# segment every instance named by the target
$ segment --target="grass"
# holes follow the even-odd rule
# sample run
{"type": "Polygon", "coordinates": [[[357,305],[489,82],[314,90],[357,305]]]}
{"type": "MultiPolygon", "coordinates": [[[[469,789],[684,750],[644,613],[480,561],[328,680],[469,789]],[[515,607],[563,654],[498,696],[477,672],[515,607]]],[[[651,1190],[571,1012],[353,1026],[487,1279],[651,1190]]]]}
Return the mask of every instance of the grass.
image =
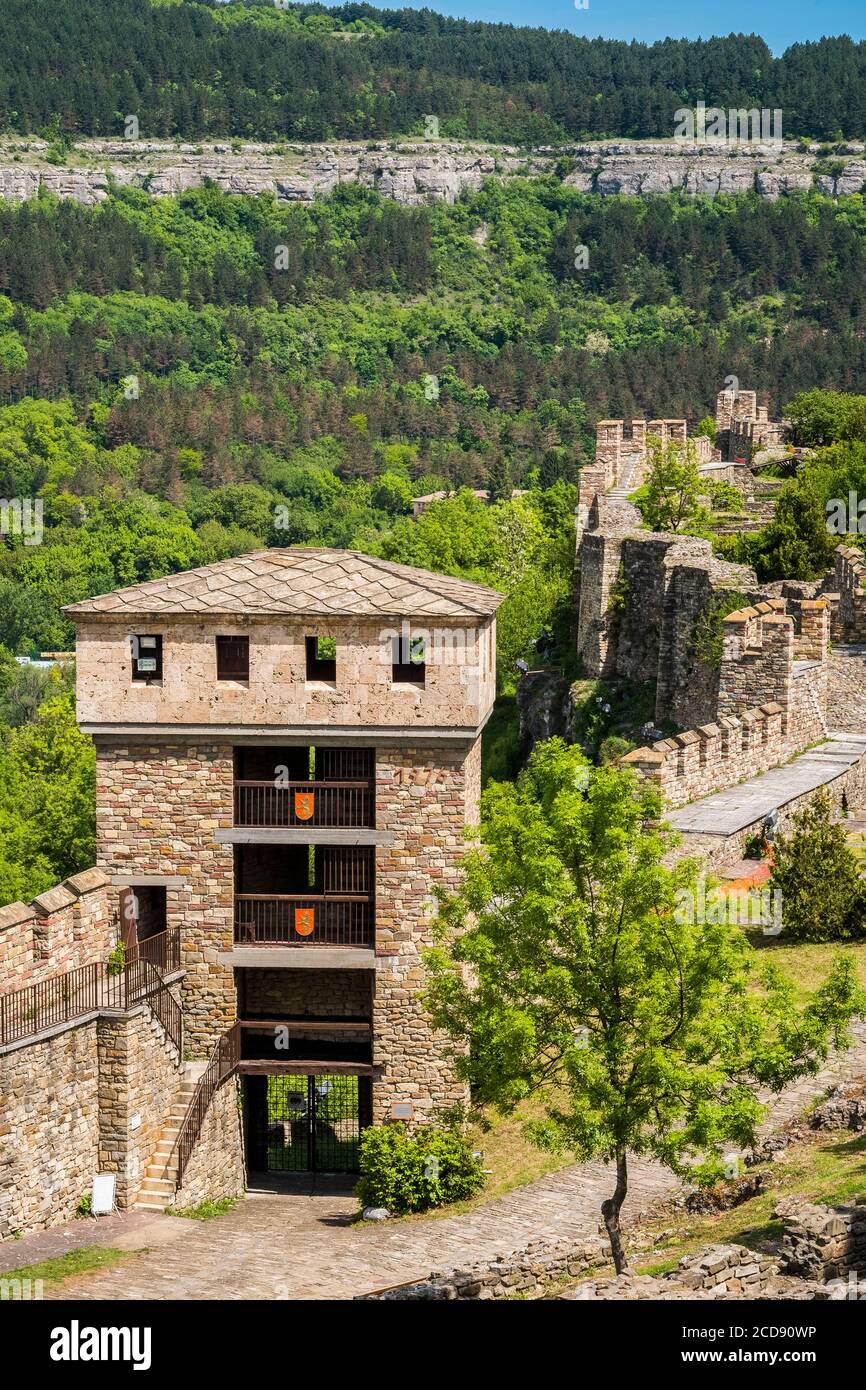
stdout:
{"type": "Polygon", "coordinates": [[[60,1256],[31,1265],[0,1273],[0,1281],[23,1280],[40,1280],[45,1284],[56,1284],[72,1276],[96,1272],[144,1251],[127,1251],[109,1247],[89,1246],[68,1252],[60,1256]]]}
{"type": "Polygon", "coordinates": [[[771,962],[794,982],[798,995],[802,996],[814,989],[826,978],[836,957],[841,954],[849,957],[853,960],[858,979],[866,987],[866,942],[792,943],[783,936],[777,938],[765,937],[758,931],[747,931],[748,939],[758,954],[758,965],[771,962]]]}
{"type": "Polygon", "coordinates": [[[173,1208],[166,1208],[166,1214],[168,1215],[205,1221],[210,1220],[225,1214],[233,1210],[239,1199],[235,1197],[227,1197],[219,1199],[207,1199],[196,1206],[181,1210],[173,1208]]]}
{"type": "Polygon", "coordinates": [[[656,1256],[640,1256],[633,1262],[638,1273],[659,1275],[673,1269],[683,1256],[716,1244],[739,1244],[758,1251],[773,1251],[781,1234],[782,1225],[772,1214],[780,1198],[798,1197],[803,1200],[832,1205],[846,1204],[866,1193],[866,1136],[844,1132],[831,1138],[826,1134],[791,1148],[765,1170],[771,1178],[772,1188],[725,1213],[691,1218],[687,1213],[666,1213],[643,1229],[675,1232],[656,1256]]]}

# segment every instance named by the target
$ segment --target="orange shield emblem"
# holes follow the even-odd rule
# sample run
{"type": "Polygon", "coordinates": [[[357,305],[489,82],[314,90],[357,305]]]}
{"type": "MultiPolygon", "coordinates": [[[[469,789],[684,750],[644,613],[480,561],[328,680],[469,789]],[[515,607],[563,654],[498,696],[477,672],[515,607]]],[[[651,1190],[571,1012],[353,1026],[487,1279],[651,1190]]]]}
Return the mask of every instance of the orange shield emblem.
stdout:
{"type": "Polygon", "coordinates": [[[315,926],[315,909],[311,908],[295,908],[295,930],[298,935],[304,937],[310,936],[314,932],[315,926]]]}
{"type": "Polygon", "coordinates": [[[296,818],[302,821],[308,821],[313,815],[315,807],[315,796],[313,792],[296,792],[294,798],[294,806],[296,818]]]}

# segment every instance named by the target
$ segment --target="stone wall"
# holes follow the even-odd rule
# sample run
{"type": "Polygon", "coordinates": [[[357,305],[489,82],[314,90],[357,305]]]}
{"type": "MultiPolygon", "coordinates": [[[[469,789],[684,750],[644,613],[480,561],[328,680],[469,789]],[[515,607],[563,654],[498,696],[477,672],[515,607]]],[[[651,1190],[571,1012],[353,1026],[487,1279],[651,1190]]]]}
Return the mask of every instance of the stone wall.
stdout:
{"type": "Polygon", "coordinates": [[[73,1217],[95,1174],[115,1172],[117,1205],[124,1209],[134,1200],[158,1136],[175,1097],[182,1068],[181,1058],[146,1005],[126,1015],[103,1016],[57,1028],[49,1035],[0,1050],[0,1094],[4,1098],[0,1120],[0,1238],[65,1222],[73,1217]]]}
{"type": "Polygon", "coordinates": [[[121,1209],[130,1206],[137,1195],[159,1136],[176,1095],[183,1070],[182,1059],[149,1008],[145,1007],[121,1017],[99,1019],[97,1031],[99,1074],[98,1094],[99,1114],[99,1172],[117,1174],[117,1201],[121,1209]]]}
{"type": "Polygon", "coordinates": [[[394,842],[377,850],[376,877],[377,960],[374,1011],[374,1064],[384,1069],[374,1085],[374,1121],[385,1119],[394,1100],[412,1100],[416,1119],[428,1118],[435,1110],[466,1101],[466,1088],[456,1080],[447,1053],[448,1041],[433,1032],[419,998],[424,981],[421,952],[432,943],[430,921],[434,911],[433,888],[455,886],[465,845],[465,825],[477,822],[480,791],[480,739],[469,748],[464,745],[432,749],[412,746],[377,750],[377,825],[392,833],[394,842]]]}
{"type": "Polygon", "coordinates": [[[724,389],[718,393],[716,411],[717,444],[724,460],[749,464],[759,449],[781,444],[785,435],[786,423],[769,421],[767,406],[758,403],[756,391],[724,389]]]}
{"type": "Polygon", "coordinates": [[[239,1091],[237,1079],[231,1076],[214,1094],[199,1136],[186,1169],[183,1182],[172,1202],[172,1207],[179,1211],[196,1207],[205,1200],[218,1200],[242,1195],[245,1184],[245,1167],[242,1125],[239,1107],[239,1091]]]}
{"type": "Polygon", "coordinates": [[[775,599],[729,614],[722,622],[722,659],[719,672],[717,716],[713,721],[629,753],[621,761],[658,785],[670,806],[677,807],[776,766],[826,736],[825,710],[827,693],[829,614],[825,601],[775,599]]]}
{"type": "Polygon", "coordinates": [[[111,890],[107,876],[95,867],[72,876],[27,904],[16,902],[0,908],[0,993],[8,993],[86,964],[106,959],[116,942],[118,933],[119,901],[117,893],[111,890]]]}
{"type": "Polygon", "coordinates": [[[96,739],[97,758],[96,779],[97,839],[100,868],[113,875],[165,875],[183,886],[167,888],[167,927],[180,929],[182,967],[187,971],[182,988],[187,1047],[195,1058],[207,1058],[216,1041],[237,1016],[233,971],[219,961],[219,954],[233,947],[233,847],[216,841],[214,831],[233,825],[233,750],[229,744],[204,741],[200,743],[137,743],[101,736],[96,739]]]}
{"type": "Polygon", "coordinates": [[[474,621],[445,615],[441,621],[406,620],[406,633],[426,638],[425,684],[392,682],[392,638],[403,636],[403,625],[385,618],[267,619],[247,615],[229,622],[225,617],[194,620],[174,614],[162,614],[158,618],[77,618],[77,715],[83,726],[132,725],[295,728],[452,726],[474,729],[484,721],[495,696],[495,620],[485,616],[474,621]],[[216,680],[216,635],[249,636],[249,680],[216,680]],[[130,638],[134,633],[162,635],[162,678],[154,681],[133,681],[130,638]],[[308,636],[334,637],[337,649],[335,682],[307,679],[305,642],[308,636]]]}
{"type": "MultiPolygon", "coordinates": [[[[589,1272],[610,1267],[609,1244],[602,1237],[579,1241],[535,1242],[491,1261],[431,1273],[426,1279],[357,1295],[363,1301],[491,1300],[543,1294],[552,1284],[576,1279],[589,1272]]],[[[600,1296],[639,1297],[662,1297],[676,1290],[684,1297],[706,1294],[754,1297],[779,1274],[779,1261],[740,1246],[720,1246],[682,1258],[676,1270],[654,1280],[632,1275],[600,1281],[585,1280],[572,1295],[578,1299],[594,1299],[600,1296]],[[651,1286],[641,1292],[643,1282],[651,1286]]]]}
{"type": "Polygon", "coordinates": [[[860,1199],[856,1204],[830,1208],[814,1204],[779,1210],[783,1220],[782,1258],[789,1271],[822,1282],[844,1278],[849,1272],[866,1273],[866,1199],[860,1199]]]}
{"type": "Polygon", "coordinates": [[[839,613],[843,641],[854,643],[866,643],[866,563],[862,552],[856,548],[839,545],[835,552],[835,581],[839,596],[839,613]]]}
{"type": "Polygon", "coordinates": [[[57,1033],[48,1040],[0,1053],[0,1094],[3,1100],[0,1116],[0,1239],[69,1221],[99,1168],[99,1063],[96,1019],[86,1024],[57,1033]]]}

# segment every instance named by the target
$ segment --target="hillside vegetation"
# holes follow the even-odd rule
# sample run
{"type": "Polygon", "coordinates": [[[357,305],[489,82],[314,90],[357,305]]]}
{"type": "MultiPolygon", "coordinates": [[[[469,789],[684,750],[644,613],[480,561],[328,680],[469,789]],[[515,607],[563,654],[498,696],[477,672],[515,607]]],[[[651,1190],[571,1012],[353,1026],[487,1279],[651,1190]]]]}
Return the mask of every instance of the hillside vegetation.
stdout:
{"type": "Polygon", "coordinates": [[[518,142],[550,142],[584,136],[670,137],[674,130],[674,111],[702,99],[710,106],[782,108],[786,133],[837,140],[866,134],[866,45],[843,37],[793,45],[778,59],[755,34],[694,41],[668,39],[649,45],[447,18],[428,10],[379,10],[362,3],[330,9],[314,4],[276,9],[272,3],[169,3],[146,0],[5,0],[0,13],[0,128],[32,133],[56,123],[57,134],[122,134],[125,114],[137,114],[143,136],[234,136],[307,141],[422,133],[426,115],[436,114],[443,135],[518,142]]]}

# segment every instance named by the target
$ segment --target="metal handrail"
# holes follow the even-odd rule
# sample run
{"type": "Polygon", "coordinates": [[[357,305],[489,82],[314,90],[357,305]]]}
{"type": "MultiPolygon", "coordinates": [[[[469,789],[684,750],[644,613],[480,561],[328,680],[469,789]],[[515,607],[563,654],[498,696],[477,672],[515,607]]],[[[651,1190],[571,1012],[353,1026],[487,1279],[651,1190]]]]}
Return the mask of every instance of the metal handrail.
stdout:
{"type": "Polygon", "coordinates": [[[236,1070],[240,1059],[240,1025],[237,1021],[218,1039],[205,1070],[198,1082],[188,1109],[180,1128],[173,1151],[177,1153],[177,1188],[181,1187],[185,1171],[214,1095],[223,1082],[236,1070]]]}
{"type": "MultiPolygon", "coordinates": [[[[0,1046],[21,1041],[46,1029],[104,1011],[126,1012],[141,1003],[147,1003],[178,1051],[182,1053],[182,1009],[171,994],[160,970],[151,959],[135,956],[117,970],[104,962],[94,962],[0,996],[0,1046]]],[[[170,952],[172,947],[167,940],[164,948],[170,952]]]]}

